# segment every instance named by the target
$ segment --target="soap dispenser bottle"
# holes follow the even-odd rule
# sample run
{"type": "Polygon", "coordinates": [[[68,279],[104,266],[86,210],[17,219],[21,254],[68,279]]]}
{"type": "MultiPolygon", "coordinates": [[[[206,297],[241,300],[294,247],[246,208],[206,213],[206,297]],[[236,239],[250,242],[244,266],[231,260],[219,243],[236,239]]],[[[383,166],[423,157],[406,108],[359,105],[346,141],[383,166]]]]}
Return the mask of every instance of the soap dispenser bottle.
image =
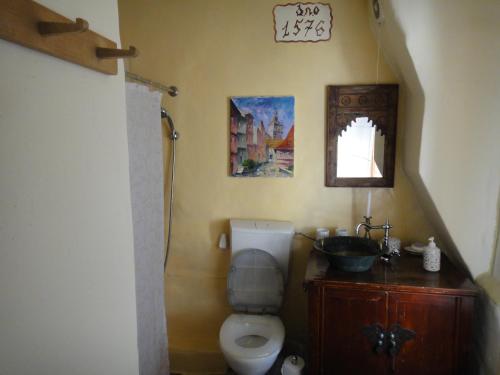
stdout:
{"type": "Polygon", "coordinates": [[[423,267],[426,271],[435,272],[440,271],[440,265],[441,251],[436,245],[434,241],[434,237],[430,237],[429,242],[427,246],[424,251],[423,258],[423,267]]]}

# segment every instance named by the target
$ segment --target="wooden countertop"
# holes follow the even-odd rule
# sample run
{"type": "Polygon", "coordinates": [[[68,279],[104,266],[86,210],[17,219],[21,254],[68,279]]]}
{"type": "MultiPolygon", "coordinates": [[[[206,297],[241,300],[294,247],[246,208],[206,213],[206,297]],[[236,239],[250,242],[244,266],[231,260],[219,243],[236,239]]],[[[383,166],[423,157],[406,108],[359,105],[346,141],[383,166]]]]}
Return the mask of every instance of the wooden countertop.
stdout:
{"type": "Polygon", "coordinates": [[[340,288],[375,290],[393,290],[401,292],[464,295],[474,295],[478,293],[478,289],[467,275],[456,269],[443,253],[441,259],[441,270],[437,272],[429,272],[424,270],[422,266],[422,257],[409,254],[403,251],[400,257],[393,258],[393,266],[388,266],[377,259],[374,265],[369,271],[358,273],[346,272],[333,269],[324,255],[316,251],[312,250],[309,256],[304,283],[305,290],[312,285],[330,285],[340,288]]]}

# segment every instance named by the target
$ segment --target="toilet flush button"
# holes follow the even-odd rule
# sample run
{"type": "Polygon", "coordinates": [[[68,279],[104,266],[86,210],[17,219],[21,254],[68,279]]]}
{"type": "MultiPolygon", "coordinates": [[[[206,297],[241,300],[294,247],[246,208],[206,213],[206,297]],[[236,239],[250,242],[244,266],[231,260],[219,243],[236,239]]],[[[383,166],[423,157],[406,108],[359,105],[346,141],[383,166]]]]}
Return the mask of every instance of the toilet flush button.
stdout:
{"type": "Polygon", "coordinates": [[[218,247],[221,249],[227,249],[227,238],[226,233],[222,233],[219,238],[219,242],[218,247]]]}

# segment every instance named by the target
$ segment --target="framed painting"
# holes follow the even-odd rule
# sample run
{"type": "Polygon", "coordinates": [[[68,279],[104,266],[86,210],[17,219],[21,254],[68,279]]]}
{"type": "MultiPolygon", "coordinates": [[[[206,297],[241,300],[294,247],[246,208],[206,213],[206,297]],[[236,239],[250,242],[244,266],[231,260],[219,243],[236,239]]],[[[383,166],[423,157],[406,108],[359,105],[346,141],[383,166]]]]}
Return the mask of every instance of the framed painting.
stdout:
{"type": "Polygon", "coordinates": [[[294,97],[290,96],[269,97],[258,96],[254,97],[230,97],[230,175],[236,177],[293,177],[294,171],[294,97]]]}

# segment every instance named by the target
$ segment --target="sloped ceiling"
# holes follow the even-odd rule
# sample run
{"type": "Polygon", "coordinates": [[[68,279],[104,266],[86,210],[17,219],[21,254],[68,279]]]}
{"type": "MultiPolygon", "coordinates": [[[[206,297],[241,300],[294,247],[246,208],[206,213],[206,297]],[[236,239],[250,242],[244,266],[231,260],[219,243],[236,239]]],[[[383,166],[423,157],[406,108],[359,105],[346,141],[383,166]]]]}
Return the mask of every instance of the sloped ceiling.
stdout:
{"type": "Polygon", "coordinates": [[[440,244],[451,257],[464,262],[474,277],[490,271],[495,251],[496,234],[499,226],[500,162],[500,45],[498,37],[500,33],[500,3],[483,0],[471,2],[467,0],[439,1],[385,0],[381,2],[384,20],[379,26],[372,18],[372,26],[381,43],[381,51],[402,82],[402,112],[400,123],[404,141],[403,164],[415,187],[429,219],[434,225],[440,244]]]}

